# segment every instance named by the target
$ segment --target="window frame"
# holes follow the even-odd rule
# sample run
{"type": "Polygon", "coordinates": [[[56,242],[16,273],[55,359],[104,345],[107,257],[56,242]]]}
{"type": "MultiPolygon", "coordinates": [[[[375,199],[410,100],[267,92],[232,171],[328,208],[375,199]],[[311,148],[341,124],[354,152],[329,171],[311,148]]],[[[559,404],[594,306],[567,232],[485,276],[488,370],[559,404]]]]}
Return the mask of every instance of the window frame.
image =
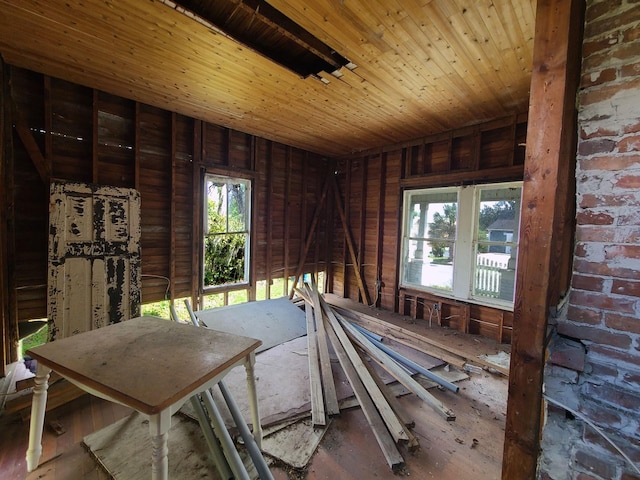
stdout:
{"type": "MultiPolygon", "coordinates": [[[[520,188],[520,200],[521,198],[523,181],[516,181],[449,187],[437,187],[417,189],[408,189],[403,192],[402,227],[400,247],[400,264],[399,287],[428,293],[450,299],[512,311],[514,307],[514,301],[483,296],[475,293],[474,276],[475,275],[478,244],[487,243],[489,241],[480,241],[478,237],[481,196],[482,191],[509,188],[520,188]],[[451,290],[422,285],[416,282],[412,282],[408,276],[409,259],[408,254],[409,242],[412,238],[410,234],[411,211],[416,202],[412,200],[417,196],[453,192],[457,193],[457,208],[455,250],[453,261],[452,286],[451,290]]],[[[502,245],[507,244],[518,251],[519,247],[518,237],[520,216],[520,201],[517,201],[517,217],[512,241],[495,243],[502,245]]],[[[515,279],[515,259],[509,267],[513,266],[513,274],[515,279]]],[[[429,233],[425,233],[425,240],[429,233]]]]}
{"type": "MultiPolygon", "coordinates": [[[[251,257],[252,245],[251,238],[252,234],[253,180],[250,178],[222,173],[205,172],[202,187],[203,194],[201,203],[202,213],[202,232],[200,240],[201,244],[200,278],[200,286],[203,294],[209,294],[218,292],[234,290],[246,288],[251,284],[251,257]],[[229,235],[231,234],[244,234],[245,239],[244,252],[244,270],[243,281],[223,284],[219,285],[205,285],[205,261],[206,239],[212,235],[229,235]],[[244,215],[244,230],[234,231],[225,231],[224,233],[212,234],[208,232],[209,225],[208,210],[208,185],[212,180],[218,183],[233,184],[242,184],[245,186],[244,199],[245,210],[244,215]]],[[[226,216],[227,228],[229,215],[227,211],[226,216]]]]}

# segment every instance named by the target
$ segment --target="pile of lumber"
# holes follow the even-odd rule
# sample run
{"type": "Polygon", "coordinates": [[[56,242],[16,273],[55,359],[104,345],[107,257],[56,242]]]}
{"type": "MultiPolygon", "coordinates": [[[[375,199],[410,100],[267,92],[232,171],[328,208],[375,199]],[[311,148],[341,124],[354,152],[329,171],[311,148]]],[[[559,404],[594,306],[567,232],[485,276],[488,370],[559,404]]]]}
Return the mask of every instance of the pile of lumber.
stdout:
{"type": "Polygon", "coordinates": [[[310,377],[312,421],[315,426],[325,425],[328,417],[340,413],[335,389],[329,351],[330,346],[337,357],[390,468],[396,473],[404,467],[404,460],[398,447],[403,445],[410,451],[419,447],[418,439],[411,430],[415,424],[378,374],[372,363],[380,366],[408,390],[416,395],[440,415],[450,421],[455,420],[455,414],[412,377],[418,371],[444,387],[457,392],[456,386],[428,371],[388,349],[380,342],[380,338],[368,329],[346,317],[345,312],[330,306],[313,285],[306,284],[296,292],[305,302],[310,377]]]}

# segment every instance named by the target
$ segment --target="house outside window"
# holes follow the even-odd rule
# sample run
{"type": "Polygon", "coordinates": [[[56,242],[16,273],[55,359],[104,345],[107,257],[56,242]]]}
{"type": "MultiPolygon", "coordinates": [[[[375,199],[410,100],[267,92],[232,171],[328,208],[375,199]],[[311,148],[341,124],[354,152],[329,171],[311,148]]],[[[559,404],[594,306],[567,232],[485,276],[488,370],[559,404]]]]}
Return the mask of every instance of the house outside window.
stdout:
{"type": "Polygon", "coordinates": [[[404,192],[401,286],[428,292],[445,297],[507,309],[513,309],[521,190],[522,182],[412,190],[404,192]]]}
{"type": "Polygon", "coordinates": [[[204,212],[203,265],[203,287],[205,291],[211,291],[224,286],[245,285],[249,283],[250,222],[251,216],[250,208],[251,204],[251,181],[246,179],[215,175],[205,175],[204,212]]]}

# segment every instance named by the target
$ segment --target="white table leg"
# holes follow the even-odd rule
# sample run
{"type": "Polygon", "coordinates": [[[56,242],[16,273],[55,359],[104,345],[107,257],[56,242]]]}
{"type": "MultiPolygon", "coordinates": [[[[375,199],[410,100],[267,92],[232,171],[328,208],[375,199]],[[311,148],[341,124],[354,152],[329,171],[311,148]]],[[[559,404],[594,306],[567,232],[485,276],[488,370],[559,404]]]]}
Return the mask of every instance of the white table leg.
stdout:
{"type": "Polygon", "coordinates": [[[152,469],[152,480],[168,480],[168,432],[171,426],[171,409],[169,408],[157,414],[149,416],[149,424],[152,447],[151,463],[152,469]]]}
{"type": "Polygon", "coordinates": [[[253,435],[257,445],[261,449],[262,436],[263,436],[260,417],[258,407],[258,403],[254,369],[255,361],[255,353],[252,351],[246,358],[244,365],[245,365],[247,380],[247,384],[253,428],[253,435]]]}
{"type": "Polygon", "coordinates": [[[39,363],[38,364],[34,382],[35,384],[33,392],[31,415],[30,426],[29,443],[28,449],[26,454],[27,468],[29,472],[33,471],[37,466],[42,453],[42,436],[46,406],[48,385],[48,381],[51,369],[39,363]]]}

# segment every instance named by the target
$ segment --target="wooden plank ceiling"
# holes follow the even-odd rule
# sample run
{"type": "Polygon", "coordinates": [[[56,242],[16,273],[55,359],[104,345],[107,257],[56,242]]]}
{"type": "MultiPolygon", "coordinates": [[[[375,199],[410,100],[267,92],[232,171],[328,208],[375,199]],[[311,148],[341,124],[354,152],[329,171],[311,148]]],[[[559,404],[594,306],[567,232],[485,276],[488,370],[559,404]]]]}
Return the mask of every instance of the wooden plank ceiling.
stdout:
{"type": "Polygon", "coordinates": [[[227,11],[228,24],[243,25],[230,13],[254,9],[259,20],[261,0],[247,0],[236,9],[241,0],[184,1],[189,11],[167,0],[0,0],[0,50],[5,62],[262,137],[334,157],[527,111],[531,70],[536,0],[269,0],[269,5],[297,24],[356,66],[339,68],[340,79],[325,70],[305,78],[231,37],[202,16],[227,11]]]}

